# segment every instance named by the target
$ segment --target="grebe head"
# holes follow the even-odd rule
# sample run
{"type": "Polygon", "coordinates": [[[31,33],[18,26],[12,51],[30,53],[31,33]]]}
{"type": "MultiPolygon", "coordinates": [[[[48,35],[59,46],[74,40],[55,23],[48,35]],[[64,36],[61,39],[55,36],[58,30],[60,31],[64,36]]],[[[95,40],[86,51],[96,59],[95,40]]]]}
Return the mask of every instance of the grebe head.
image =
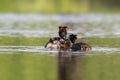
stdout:
{"type": "Polygon", "coordinates": [[[70,41],[74,44],[77,38],[77,35],[73,34],[70,34],[69,37],[70,41]]]}
{"type": "Polygon", "coordinates": [[[59,30],[62,31],[63,31],[68,27],[66,26],[59,26],[59,30]]]}
{"type": "Polygon", "coordinates": [[[65,39],[67,34],[67,28],[66,30],[67,26],[59,26],[59,33],[58,31],[60,38],[65,39]]]}

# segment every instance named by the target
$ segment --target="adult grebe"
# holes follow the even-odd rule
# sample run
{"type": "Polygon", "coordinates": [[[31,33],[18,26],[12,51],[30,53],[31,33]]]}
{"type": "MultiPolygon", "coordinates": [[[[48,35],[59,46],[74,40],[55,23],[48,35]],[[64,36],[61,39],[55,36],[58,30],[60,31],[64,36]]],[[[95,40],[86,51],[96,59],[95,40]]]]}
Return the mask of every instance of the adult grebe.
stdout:
{"type": "Polygon", "coordinates": [[[52,37],[54,38],[50,38],[48,42],[46,43],[45,48],[49,49],[50,50],[66,50],[71,48],[70,41],[69,39],[63,39],[59,37],[52,37]]]}
{"type": "Polygon", "coordinates": [[[65,50],[70,49],[70,40],[66,38],[67,36],[67,29],[66,31],[67,26],[59,26],[59,30],[58,34],[59,32],[59,37],[56,37],[50,38],[48,42],[46,43],[45,48],[52,50],[53,49],[61,50],[65,50]]]}

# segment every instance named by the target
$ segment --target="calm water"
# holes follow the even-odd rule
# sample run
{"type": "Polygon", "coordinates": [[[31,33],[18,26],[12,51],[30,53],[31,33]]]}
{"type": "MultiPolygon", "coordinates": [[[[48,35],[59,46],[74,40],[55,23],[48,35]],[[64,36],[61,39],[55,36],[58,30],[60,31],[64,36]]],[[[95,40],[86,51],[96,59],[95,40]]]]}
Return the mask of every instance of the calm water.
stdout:
{"type": "Polygon", "coordinates": [[[0,14],[0,80],[120,80],[120,62],[119,64],[120,58],[120,45],[119,47],[120,42],[118,41],[120,37],[120,15],[118,14],[91,14],[69,15],[49,15],[29,14],[0,14]],[[102,46],[100,42],[93,40],[91,42],[98,46],[91,46],[93,47],[92,51],[88,52],[77,52],[65,51],[67,52],[61,51],[49,51],[44,48],[43,45],[37,46],[40,44],[38,43],[46,44],[42,42],[48,41],[41,38],[46,37],[48,37],[46,39],[53,36],[58,36],[57,32],[59,24],[60,25],[68,25],[68,34],[73,33],[78,34],[78,38],[83,38],[87,37],[86,41],[88,37],[91,38],[96,37],[96,40],[100,38],[101,38],[99,41],[103,39],[102,44],[103,42],[102,46]],[[42,40],[37,40],[40,38],[42,40]],[[116,43],[117,44],[112,44],[112,43],[116,43]],[[103,46],[108,46],[106,47],[102,47],[103,46]],[[116,41],[111,41],[114,40],[116,41]]]}
{"type": "Polygon", "coordinates": [[[120,68],[119,70],[120,64],[119,62],[120,58],[120,49],[118,48],[108,48],[94,47],[92,52],[80,52],[62,51],[49,51],[43,48],[43,46],[1,46],[0,49],[0,79],[3,80],[42,80],[85,80],[112,80],[116,78],[116,80],[118,80],[120,79],[119,74],[120,68]],[[112,74],[111,72],[112,70],[112,74]]]}

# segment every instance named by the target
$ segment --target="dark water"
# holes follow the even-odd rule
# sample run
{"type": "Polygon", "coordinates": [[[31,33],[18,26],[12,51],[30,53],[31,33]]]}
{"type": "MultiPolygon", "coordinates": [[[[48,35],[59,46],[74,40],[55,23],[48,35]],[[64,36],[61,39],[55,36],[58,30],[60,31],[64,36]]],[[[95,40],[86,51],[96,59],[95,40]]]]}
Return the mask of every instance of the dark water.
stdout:
{"type": "Polygon", "coordinates": [[[78,55],[69,55],[69,53],[65,52],[59,52],[58,55],[58,80],[81,80],[80,75],[79,73],[78,75],[77,69],[79,65],[78,64],[79,60],[80,62],[80,56],[78,55]]]}

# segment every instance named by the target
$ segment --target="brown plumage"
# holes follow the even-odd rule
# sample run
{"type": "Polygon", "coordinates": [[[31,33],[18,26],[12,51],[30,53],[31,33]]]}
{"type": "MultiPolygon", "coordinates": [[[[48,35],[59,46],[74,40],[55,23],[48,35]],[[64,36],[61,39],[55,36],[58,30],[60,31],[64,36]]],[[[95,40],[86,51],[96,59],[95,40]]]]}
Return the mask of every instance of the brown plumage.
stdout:
{"type": "Polygon", "coordinates": [[[65,40],[60,41],[60,49],[62,50],[66,50],[71,48],[70,41],[69,39],[65,39],[65,40]]]}
{"type": "Polygon", "coordinates": [[[54,38],[50,38],[48,42],[46,43],[44,47],[51,50],[54,49],[60,49],[60,38],[58,37],[52,37],[54,38]]]}
{"type": "Polygon", "coordinates": [[[59,26],[59,33],[58,31],[60,38],[65,39],[66,39],[67,33],[67,29],[66,31],[67,26],[59,26]]]}
{"type": "Polygon", "coordinates": [[[70,40],[66,39],[63,39],[58,37],[56,38],[55,36],[54,38],[50,38],[48,42],[45,44],[45,48],[46,48],[50,50],[66,50],[71,48],[70,44],[70,40]]]}
{"type": "Polygon", "coordinates": [[[82,42],[76,43],[75,42],[77,39],[77,35],[73,34],[70,34],[67,40],[67,37],[66,39],[67,33],[67,29],[66,31],[67,26],[59,26],[59,37],[56,37],[50,38],[48,42],[46,43],[45,48],[52,50],[56,50],[54,49],[61,50],[67,50],[72,49],[72,51],[89,51],[93,48],[91,46],[86,43],[82,42]],[[71,45],[72,42],[72,47],[71,45]]]}
{"type": "Polygon", "coordinates": [[[72,43],[73,43],[72,48],[71,46],[72,51],[90,51],[92,49],[91,46],[86,43],[82,42],[76,43],[75,42],[77,38],[77,35],[73,34],[69,35],[69,38],[72,43]]]}
{"type": "Polygon", "coordinates": [[[73,52],[74,51],[90,51],[92,49],[91,46],[85,43],[81,42],[73,44],[71,48],[73,52]]]}

